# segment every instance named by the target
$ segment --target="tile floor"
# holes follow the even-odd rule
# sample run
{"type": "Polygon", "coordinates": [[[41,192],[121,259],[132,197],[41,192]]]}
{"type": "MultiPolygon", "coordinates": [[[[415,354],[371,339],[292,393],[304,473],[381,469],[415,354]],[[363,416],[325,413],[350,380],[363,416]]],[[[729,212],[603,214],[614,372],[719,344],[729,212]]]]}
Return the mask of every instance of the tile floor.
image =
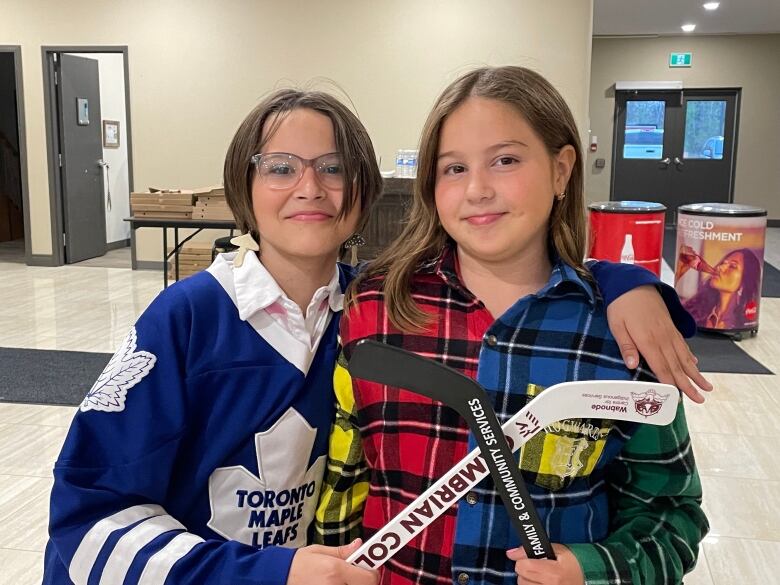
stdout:
{"type": "MultiPolygon", "coordinates": [[[[696,568],[685,580],[686,585],[780,585],[780,452],[773,446],[780,424],[780,378],[773,376],[710,374],[716,390],[703,407],[688,402],[688,418],[705,493],[705,508],[712,526],[696,568]]],[[[34,268],[0,258],[0,346],[103,352],[112,353],[134,321],[160,289],[160,275],[156,272],[81,266],[34,268]]],[[[0,403],[0,585],[24,585],[40,583],[46,534],[51,469],[76,408],[0,403]]],[[[780,372],[780,299],[763,299],[761,307],[761,332],[756,338],[743,341],[741,347],[773,371],[780,372]]],[[[772,229],[768,241],[768,258],[780,258],[780,229],[772,229]]]]}

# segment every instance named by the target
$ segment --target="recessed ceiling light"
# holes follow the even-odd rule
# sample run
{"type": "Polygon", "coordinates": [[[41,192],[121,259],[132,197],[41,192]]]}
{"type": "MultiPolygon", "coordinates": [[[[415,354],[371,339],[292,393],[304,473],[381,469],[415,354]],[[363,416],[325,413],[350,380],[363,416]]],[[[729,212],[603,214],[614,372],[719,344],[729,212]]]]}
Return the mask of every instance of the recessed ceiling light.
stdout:
{"type": "Polygon", "coordinates": [[[718,2],[708,2],[703,4],[703,8],[704,8],[709,11],[712,11],[718,9],[720,3],[718,2]]]}
{"type": "Polygon", "coordinates": [[[692,32],[695,30],[696,26],[695,24],[685,24],[681,26],[681,29],[685,32],[692,32]]]}

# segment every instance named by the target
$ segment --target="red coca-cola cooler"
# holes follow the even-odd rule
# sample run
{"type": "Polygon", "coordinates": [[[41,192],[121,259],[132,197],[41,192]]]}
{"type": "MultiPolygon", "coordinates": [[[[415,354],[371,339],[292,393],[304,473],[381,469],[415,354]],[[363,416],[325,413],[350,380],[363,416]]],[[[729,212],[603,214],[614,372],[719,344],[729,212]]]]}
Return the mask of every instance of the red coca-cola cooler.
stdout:
{"type": "Polygon", "coordinates": [[[589,204],[589,248],[588,257],[596,259],[635,264],[643,267],[660,276],[662,263],[662,253],[666,207],[658,203],[641,201],[609,201],[589,204]]]}

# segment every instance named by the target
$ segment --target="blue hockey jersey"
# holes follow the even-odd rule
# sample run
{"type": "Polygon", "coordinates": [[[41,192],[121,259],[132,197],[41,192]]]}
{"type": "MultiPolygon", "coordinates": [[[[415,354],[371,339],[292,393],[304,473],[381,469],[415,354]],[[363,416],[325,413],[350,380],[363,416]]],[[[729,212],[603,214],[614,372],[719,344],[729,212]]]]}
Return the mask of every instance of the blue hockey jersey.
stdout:
{"type": "MultiPolygon", "coordinates": [[[[332,319],[314,352],[293,338],[263,310],[241,317],[236,301],[237,274],[257,260],[253,254],[240,270],[220,256],[209,270],[166,289],[142,315],[83,402],[73,422],[55,468],[44,584],[213,583],[284,585],[295,548],[305,545],[319,494],[333,414],[332,374],[337,354],[338,313],[332,319]]],[[[350,275],[343,266],[339,274],[343,291],[350,275]]]]}

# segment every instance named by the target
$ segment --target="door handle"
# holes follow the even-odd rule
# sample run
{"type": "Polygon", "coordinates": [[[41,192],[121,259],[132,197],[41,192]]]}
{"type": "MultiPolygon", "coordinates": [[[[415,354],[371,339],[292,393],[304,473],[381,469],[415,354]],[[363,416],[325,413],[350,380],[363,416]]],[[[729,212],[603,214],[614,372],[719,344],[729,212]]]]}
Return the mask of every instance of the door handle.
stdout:
{"type": "Polygon", "coordinates": [[[684,165],[683,161],[678,157],[680,156],[675,156],[674,159],[674,163],[679,167],[683,166],[684,165]]]}
{"type": "Polygon", "coordinates": [[[665,166],[667,166],[672,162],[670,158],[668,157],[665,158],[659,161],[659,163],[665,166]]]}
{"type": "Polygon", "coordinates": [[[103,159],[99,159],[96,164],[101,167],[101,171],[105,174],[106,179],[107,193],[106,207],[109,212],[112,208],[112,202],[110,188],[110,178],[108,174],[110,167],[109,163],[103,159]]]}

